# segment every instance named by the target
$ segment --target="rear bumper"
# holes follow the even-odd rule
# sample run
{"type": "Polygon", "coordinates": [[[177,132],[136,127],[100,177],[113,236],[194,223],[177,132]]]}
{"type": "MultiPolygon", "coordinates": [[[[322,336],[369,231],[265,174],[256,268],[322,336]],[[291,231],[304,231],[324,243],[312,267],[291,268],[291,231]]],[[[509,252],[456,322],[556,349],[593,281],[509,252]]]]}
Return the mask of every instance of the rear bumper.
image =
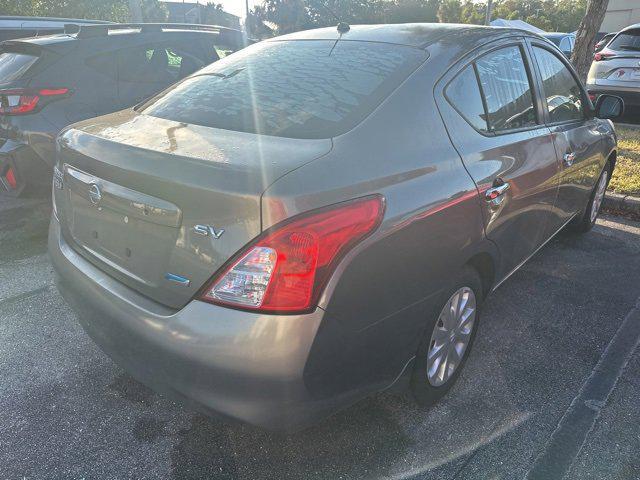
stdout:
{"type": "Polygon", "coordinates": [[[270,429],[285,430],[297,429],[314,422],[354,400],[346,397],[317,400],[312,399],[304,383],[303,372],[316,332],[324,314],[323,309],[301,316],[279,316],[245,312],[224,308],[194,300],[179,311],[173,311],[141,295],[108,276],[74,251],[61,236],[59,222],[53,216],[49,233],[49,252],[56,272],[58,289],[78,315],[80,323],[92,339],[114,360],[139,380],[157,390],[179,398],[208,413],[217,413],[270,429]]]}
{"type": "Polygon", "coordinates": [[[621,97],[625,103],[625,107],[640,107],[640,87],[625,87],[610,85],[601,85],[587,84],[587,89],[589,93],[597,96],[603,94],[615,95],[621,97]]]}
{"type": "Polygon", "coordinates": [[[6,190],[12,194],[18,194],[24,189],[27,184],[40,187],[47,187],[51,184],[52,170],[28,144],[23,143],[12,140],[0,140],[0,175],[3,175],[9,168],[13,169],[17,184],[16,189],[8,189],[6,185],[0,184],[0,190],[6,190]]]}

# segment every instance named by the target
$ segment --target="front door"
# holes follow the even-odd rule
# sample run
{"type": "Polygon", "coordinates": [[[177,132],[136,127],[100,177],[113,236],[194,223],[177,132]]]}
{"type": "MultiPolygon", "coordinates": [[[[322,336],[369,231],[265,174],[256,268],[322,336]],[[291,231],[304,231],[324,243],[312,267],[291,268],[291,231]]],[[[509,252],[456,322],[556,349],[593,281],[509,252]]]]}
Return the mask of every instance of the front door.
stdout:
{"type": "Polygon", "coordinates": [[[498,245],[502,256],[495,277],[501,279],[531,255],[545,239],[544,235],[557,194],[558,184],[558,166],[552,137],[541,116],[541,104],[534,93],[531,72],[524,42],[511,40],[485,49],[482,54],[473,58],[446,79],[445,98],[439,105],[452,140],[470,174],[478,187],[484,218],[486,235],[498,245]]]}
{"type": "Polygon", "coordinates": [[[532,42],[532,49],[541,83],[544,111],[553,139],[560,168],[559,191],[551,222],[548,227],[548,235],[559,228],[574,215],[582,212],[588,201],[595,182],[599,176],[601,167],[604,163],[600,146],[601,136],[598,130],[598,119],[588,118],[586,106],[586,94],[561,55],[542,43],[532,42]]]}

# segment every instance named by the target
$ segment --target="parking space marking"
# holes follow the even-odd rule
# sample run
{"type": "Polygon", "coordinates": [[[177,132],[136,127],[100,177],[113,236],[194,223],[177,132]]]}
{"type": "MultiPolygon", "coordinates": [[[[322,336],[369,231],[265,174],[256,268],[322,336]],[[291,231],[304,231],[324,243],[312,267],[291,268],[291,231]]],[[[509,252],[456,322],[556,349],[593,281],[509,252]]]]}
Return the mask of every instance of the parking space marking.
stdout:
{"type": "Polygon", "coordinates": [[[582,448],[601,411],[615,387],[633,353],[640,343],[640,298],[637,299],[635,307],[629,312],[604,351],[598,362],[561,419],[543,450],[526,476],[527,480],[542,480],[563,479],[582,448]]]}
{"type": "Polygon", "coordinates": [[[30,297],[35,296],[48,290],[52,285],[46,285],[36,289],[26,292],[11,296],[4,299],[0,299],[0,308],[7,305],[23,300],[30,297]]]}

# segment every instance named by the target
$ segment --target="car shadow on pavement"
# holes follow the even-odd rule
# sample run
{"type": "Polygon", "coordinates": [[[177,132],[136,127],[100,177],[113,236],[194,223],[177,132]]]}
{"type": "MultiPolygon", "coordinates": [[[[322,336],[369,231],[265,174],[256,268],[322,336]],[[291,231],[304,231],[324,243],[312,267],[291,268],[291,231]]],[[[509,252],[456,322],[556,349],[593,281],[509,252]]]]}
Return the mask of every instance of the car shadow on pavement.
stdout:
{"type": "Polygon", "coordinates": [[[47,233],[51,212],[50,202],[42,199],[16,199],[0,194],[0,261],[17,260],[44,253],[47,247],[47,233]]]}

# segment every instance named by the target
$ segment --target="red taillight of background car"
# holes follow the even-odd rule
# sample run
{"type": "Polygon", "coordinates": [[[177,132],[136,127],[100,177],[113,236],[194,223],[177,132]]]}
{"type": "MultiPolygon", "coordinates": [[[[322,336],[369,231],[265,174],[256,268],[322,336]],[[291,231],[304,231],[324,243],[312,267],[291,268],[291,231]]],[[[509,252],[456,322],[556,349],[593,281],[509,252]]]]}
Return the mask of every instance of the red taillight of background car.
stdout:
{"type": "Polygon", "coordinates": [[[17,185],[17,182],[14,171],[12,167],[9,167],[5,173],[4,176],[5,183],[8,188],[13,189],[11,190],[16,189],[17,185]]]}
{"type": "Polygon", "coordinates": [[[70,94],[69,88],[46,88],[44,89],[18,89],[0,90],[0,115],[18,115],[31,113],[48,101],[62,98],[70,94]]]}
{"type": "Polygon", "coordinates": [[[373,232],[380,224],[384,211],[384,198],[377,195],[348,202],[298,216],[266,232],[244,249],[224,268],[216,275],[200,295],[200,299],[216,304],[245,309],[270,312],[299,313],[314,308],[321,292],[340,259],[359,242],[373,232]]]}
{"type": "Polygon", "coordinates": [[[599,52],[597,53],[595,53],[594,56],[593,60],[597,62],[599,61],[603,61],[613,57],[614,55],[615,54],[610,54],[599,52]]]}

